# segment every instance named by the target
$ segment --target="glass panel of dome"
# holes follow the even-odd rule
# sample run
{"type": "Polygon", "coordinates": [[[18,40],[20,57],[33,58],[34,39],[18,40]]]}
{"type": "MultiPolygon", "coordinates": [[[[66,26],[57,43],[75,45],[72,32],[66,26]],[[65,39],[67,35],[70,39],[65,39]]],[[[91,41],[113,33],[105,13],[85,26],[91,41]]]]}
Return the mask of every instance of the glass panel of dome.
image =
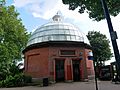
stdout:
{"type": "Polygon", "coordinates": [[[31,38],[32,41],[35,37],[35,36],[34,34],[31,38]]]}
{"type": "Polygon", "coordinates": [[[38,42],[38,38],[35,38],[34,41],[34,43],[37,43],[38,42]]]}
{"type": "Polygon", "coordinates": [[[51,27],[50,25],[48,29],[50,30],[56,28],[54,26],[56,25],[51,25],[51,27]]]}
{"type": "Polygon", "coordinates": [[[37,32],[38,36],[41,36],[41,32],[37,32]]]}
{"type": "Polygon", "coordinates": [[[69,26],[70,31],[71,30],[73,30],[75,29],[71,26],[69,26]]]}
{"type": "Polygon", "coordinates": [[[51,41],[52,40],[50,34],[48,37],[48,41],[51,41]]]}
{"type": "Polygon", "coordinates": [[[41,31],[45,30],[44,29],[44,27],[42,27],[38,30],[41,31]]]}
{"type": "Polygon", "coordinates": [[[37,29],[36,32],[37,32],[41,31],[41,27],[37,29]]]}
{"type": "Polygon", "coordinates": [[[71,40],[76,40],[76,37],[75,36],[71,36],[71,40]]]}
{"type": "Polygon", "coordinates": [[[78,36],[76,36],[76,41],[80,41],[80,37],[78,36]]]}
{"type": "Polygon", "coordinates": [[[44,36],[45,31],[41,31],[43,32],[39,32],[40,36],[44,36]]]}
{"type": "Polygon", "coordinates": [[[65,34],[64,30],[59,30],[59,34],[65,34]]]}
{"type": "Polygon", "coordinates": [[[47,26],[45,26],[42,31],[43,31],[47,30],[47,26]]]}
{"type": "Polygon", "coordinates": [[[44,35],[49,35],[49,32],[51,31],[47,30],[45,32],[44,30],[44,35]]]}
{"type": "Polygon", "coordinates": [[[38,31],[42,28],[40,27],[39,27],[35,30],[38,31]]]}
{"type": "Polygon", "coordinates": [[[67,40],[71,40],[70,36],[66,35],[68,36],[66,36],[67,40]]]}
{"type": "Polygon", "coordinates": [[[70,30],[64,30],[65,34],[70,34],[70,30]]]}
{"type": "Polygon", "coordinates": [[[54,33],[54,30],[49,30],[48,33],[48,35],[50,35],[54,33]]]}
{"type": "Polygon", "coordinates": [[[31,36],[28,40],[28,43],[32,38],[31,36]]]}
{"type": "Polygon", "coordinates": [[[47,26],[47,28],[48,30],[53,29],[54,25],[49,25],[51,26],[47,26]]]}
{"type": "Polygon", "coordinates": [[[60,36],[58,35],[54,35],[53,38],[55,40],[60,40],[60,36]]]}
{"type": "Polygon", "coordinates": [[[59,34],[59,30],[51,30],[51,34],[59,34]]]}
{"type": "Polygon", "coordinates": [[[38,37],[39,35],[39,33],[37,33],[33,36],[38,37]]]}
{"type": "Polygon", "coordinates": [[[49,40],[53,41],[54,39],[53,40],[54,37],[53,36],[49,36],[49,40]]]}
{"type": "Polygon", "coordinates": [[[69,29],[69,26],[65,25],[64,24],[64,29],[69,29]]]}
{"type": "Polygon", "coordinates": [[[70,34],[72,35],[76,35],[75,34],[74,30],[70,30],[70,34]]]}
{"type": "Polygon", "coordinates": [[[64,29],[64,26],[63,25],[59,25],[59,29],[64,29]]]}
{"type": "Polygon", "coordinates": [[[78,28],[74,27],[73,26],[73,30],[80,30],[78,28]]]}
{"type": "Polygon", "coordinates": [[[80,37],[80,41],[83,41],[84,43],[84,38],[82,37],[80,37]]]}
{"type": "Polygon", "coordinates": [[[42,37],[39,37],[38,40],[38,42],[41,42],[42,41],[42,37]]]}
{"type": "Polygon", "coordinates": [[[60,40],[66,40],[66,36],[64,35],[60,35],[60,40]]]}
{"type": "Polygon", "coordinates": [[[42,35],[41,40],[42,43],[44,41],[44,37],[42,35]]]}
{"type": "Polygon", "coordinates": [[[55,29],[58,29],[60,27],[57,25],[53,25],[54,30],[55,29]]]}
{"type": "Polygon", "coordinates": [[[74,32],[76,36],[79,36],[79,33],[76,29],[74,32]]]}
{"type": "Polygon", "coordinates": [[[49,30],[51,26],[47,26],[46,25],[45,30],[49,30]]]}
{"type": "Polygon", "coordinates": [[[56,25],[51,25],[51,29],[55,29],[56,27],[56,25]]]}
{"type": "Polygon", "coordinates": [[[48,36],[44,36],[43,39],[43,41],[48,41],[48,36]]]}
{"type": "Polygon", "coordinates": [[[36,33],[38,31],[35,30],[32,34],[32,35],[36,33]]]}
{"type": "Polygon", "coordinates": [[[31,39],[30,44],[33,44],[34,42],[34,40],[32,40],[31,39]]]}
{"type": "Polygon", "coordinates": [[[79,31],[78,30],[78,35],[81,36],[82,36],[81,32],[79,31]]]}

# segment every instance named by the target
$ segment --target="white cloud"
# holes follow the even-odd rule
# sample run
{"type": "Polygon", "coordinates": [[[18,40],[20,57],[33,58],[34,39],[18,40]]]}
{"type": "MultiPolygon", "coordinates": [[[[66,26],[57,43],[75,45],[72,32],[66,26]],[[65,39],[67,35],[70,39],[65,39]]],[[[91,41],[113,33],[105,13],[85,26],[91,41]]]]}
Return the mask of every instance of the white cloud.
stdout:
{"type": "MultiPolygon", "coordinates": [[[[26,5],[33,4],[33,3],[39,3],[40,1],[39,0],[14,0],[14,2],[13,5],[15,5],[16,7],[21,8],[21,7],[25,7],[26,5]]],[[[43,1],[41,0],[41,1],[43,1]]]]}
{"type": "Polygon", "coordinates": [[[30,12],[34,17],[38,17],[39,16],[41,18],[47,19],[50,18],[50,17],[52,14],[51,10],[52,11],[54,11],[54,8],[58,1],[56,0],[51,0],[53,1],[47,0],[14,0],[14,1],[13,5],[17,7],[18,8],[24,8],[30,12]]]}

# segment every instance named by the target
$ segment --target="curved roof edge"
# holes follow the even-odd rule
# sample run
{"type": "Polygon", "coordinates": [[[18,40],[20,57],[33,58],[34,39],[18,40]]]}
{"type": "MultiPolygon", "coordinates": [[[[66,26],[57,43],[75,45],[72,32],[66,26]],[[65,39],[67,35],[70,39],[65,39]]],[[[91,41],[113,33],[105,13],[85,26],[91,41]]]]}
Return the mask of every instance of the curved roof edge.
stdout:
{"type": "Polygon", "coordinates": [[[86,49],[91,49],[93,48],[89,45],[82,42],[68,41],[63,41],[65,42],[61,41],[48,41],[50,42],[45,42],[34,44],[31,45],[26,47],[23,51],[23,53],[27,52],[28,51],[36,48],[47,47],[51,46],[54,47],[62,47],[60,46],[66,47],[64,46],[69,47],[84,47],[86,49]]]}

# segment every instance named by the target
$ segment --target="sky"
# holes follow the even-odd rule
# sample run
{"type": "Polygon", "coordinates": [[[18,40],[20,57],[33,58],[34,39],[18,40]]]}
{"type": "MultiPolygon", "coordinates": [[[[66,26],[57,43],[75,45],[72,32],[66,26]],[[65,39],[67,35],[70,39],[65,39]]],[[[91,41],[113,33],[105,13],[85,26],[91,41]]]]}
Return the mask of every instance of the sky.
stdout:
{"type": "MultiPolygon", "coordinates": [[[[109,31],[106,20],[103,20],[98,22],[91,19],[90,20],[87,13],[81,14],[79,14],[77,9],[74,11],[68,10],[69,6],[67,5],[62,4],[62,0],[6,0],[6,6],[13,5],[17,8],[16,9],[20,14],[19,18],[20,17],[21,18],[24,25],[28,32],[32,32],[38,27],[46,23],[50,22],[52,17],[53,17],[59,10],[64,18],[64,21],[75,25],[78,27],[79,27],[80,31],[81,31],[87,35],[88,31],[100,31],[101,33],[106,35],[109,40],[111,40],[110,38],[109,31]]],[[[114,30],[117,32],[118,37],[117,41],[119,50],[120,50],[120,18],[120,13],[118,16],[114,17],[111,16],[111,20],[113,25],[114,30]]],[[[106,63],[109,64],[109,62],[111,62],[115,60],[114,56],[111,60],[106,63]]],[[[112,50],[112,45],[110,42],[111,48],[112,50]]],[[[113,54],[113,49],[112,52],[113,54]]]]}

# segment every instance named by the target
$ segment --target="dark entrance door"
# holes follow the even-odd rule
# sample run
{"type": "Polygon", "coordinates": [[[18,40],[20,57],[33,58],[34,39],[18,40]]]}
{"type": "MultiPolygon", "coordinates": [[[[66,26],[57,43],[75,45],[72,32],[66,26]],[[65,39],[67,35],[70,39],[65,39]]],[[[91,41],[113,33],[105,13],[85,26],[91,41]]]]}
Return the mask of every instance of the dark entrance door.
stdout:
{"type": "Polygon", "coordinates": [[[80,81],[80,61],[78,60],[74,60],[72,61],[73,65],[73,80],[76,81],[80,81]]]}
{"type": "Polygon", "coordinates": [[[65,77],[64,70],[64,60],[56,60],[55,62],[56,74],[56,82],[59,82],[64,81],[65,77]]]}

